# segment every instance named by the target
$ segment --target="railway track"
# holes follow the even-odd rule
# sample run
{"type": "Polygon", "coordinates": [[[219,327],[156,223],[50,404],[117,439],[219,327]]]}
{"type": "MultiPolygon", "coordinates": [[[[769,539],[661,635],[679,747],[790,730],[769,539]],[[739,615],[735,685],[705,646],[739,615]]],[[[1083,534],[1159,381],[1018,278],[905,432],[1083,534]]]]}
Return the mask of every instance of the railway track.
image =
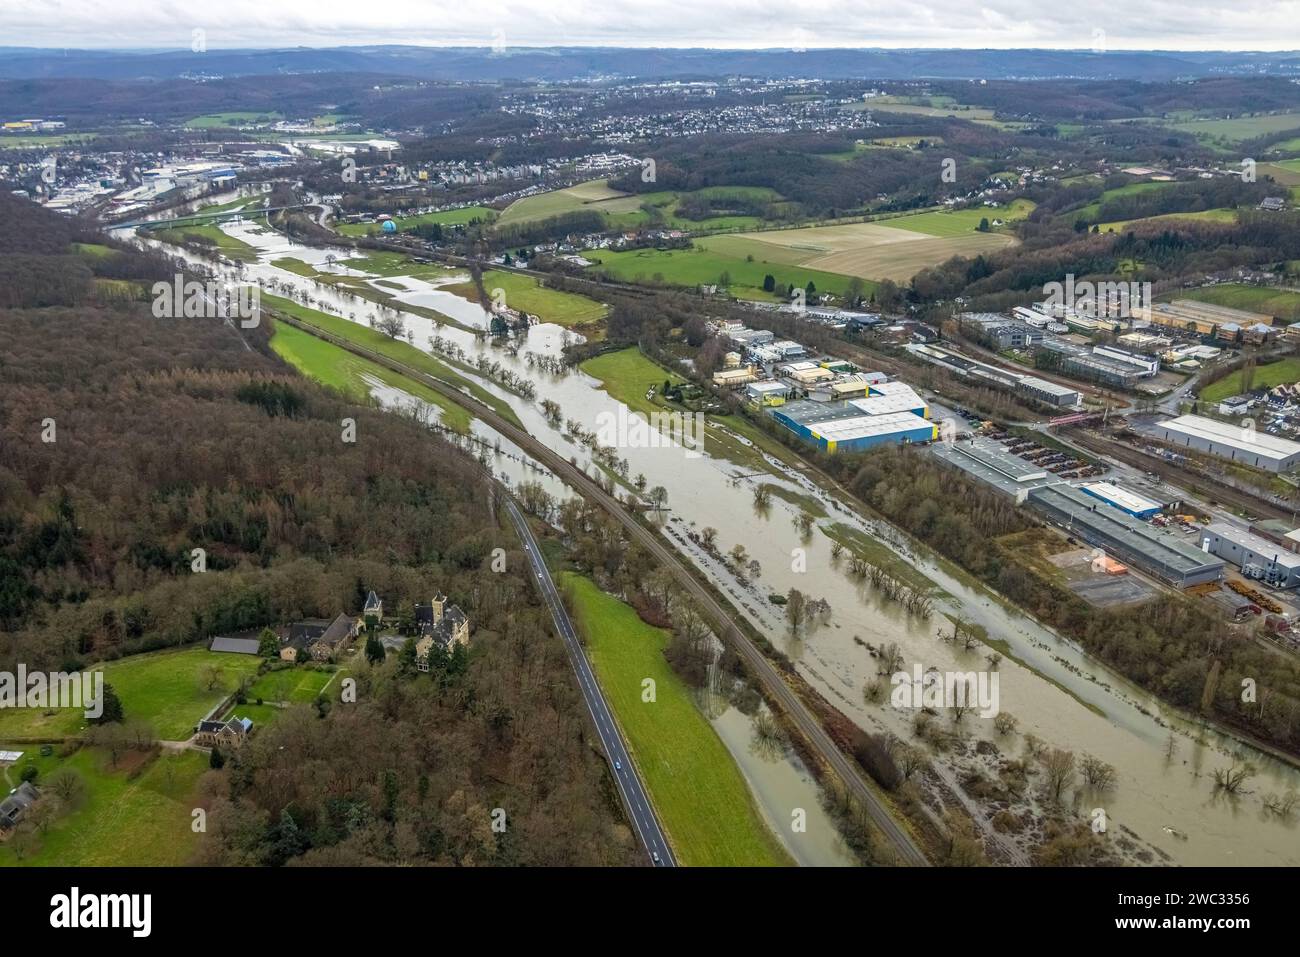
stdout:
{"type": "Polygon", "coordinates": [[[482,402],[430,375],[294,317],[266,309],[278,320],[419,382],[464,407],[504,437],[509,439],[620,523],[627,533],[666,568],[712,622],[719,638],[728,644],[744,661],[770,698],[777,702],[810,747],[862,805],[874,824],[895,849],[901,862],[911,866],[929,866],[924,853],[864,779],[861,772],[838,747],[811,712],[770,661],[735,623],[735,613],[726,609],[691,573],[681,560],[658,536],[635,519],[616,498],[604,491],[584,471],[482,402]]]}

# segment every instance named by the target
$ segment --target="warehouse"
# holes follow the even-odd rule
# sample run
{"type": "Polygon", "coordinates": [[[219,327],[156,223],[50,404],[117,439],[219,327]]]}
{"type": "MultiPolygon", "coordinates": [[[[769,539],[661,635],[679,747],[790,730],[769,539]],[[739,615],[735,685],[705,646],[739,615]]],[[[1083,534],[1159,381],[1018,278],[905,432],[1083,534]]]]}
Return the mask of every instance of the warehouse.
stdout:
{"type": "Polygon", "coordinates": [[[906,386],[902,389],[892,390],[887,394],[877,394],[873,386],[872,393],[864,397],[850,400],[848,404],[866,415],[877,415],[901,412],[911,412],[923,418],[929,418],[929,409],[925,401],[910,388],[906,386]]]}
{"type": "Polygon", "coordinates": [[[1037,401],[1059,407],[1074,407],[1079,405],[1081,401],[1081,396],[1078,390],[1059,385],[1053,382],[1032,376],[1024,376],[1019,380],[1017,391],[1037,401]]]}
{"type": "Polygon", "coordinates": [[[937,426],[912,412],[898,412],[875,415],[864,414],[849,403],[821,403],[799,400],[772,411],[773,418],[801,438],[817,444],[827,451],[859,451],[881,444],[932,441],[936,436],[937,426]]]}
{"type": "Polygon", "coordinates": [[[1262,581],[1275,587],[1290,588],[1300,584],[1300,556],[1277,544],[1259,536],[1217,521],[1205,529],[1203,541],[1209,552],[1240,567],[1245,577],[1262,581]]]}
{"type": "Polygon", "coordinates": [[[930,448],[932,453],[948,464],[958,467],[973,477],[1020,501],[1027,490],[1036,485],[1062,481],[1046,471],[1006,451],[1000,443],[980,437],[973,437],[968,440],[946,441],[933,444],[930,448]]]}
{"type": "Polygon", "coordinates": [[[1300,460],[1300,444],[1264,433],[1196,415],[1184,415],[1153,425],[1152,432],[1155,437],[1180,448],[1187,448],[1214,455],[1271,472],[1283,472],[1292,469],[1300,460]]]}
{"type": "Polygon", "coordinates": [[[1028,501],[1071,534],[1133,566],[1181,588],[1217,581],[1222,577],[1224,563],[1167,532],[1138,520],[1068,484],[1053,484],[1032,489],[1028,494],[1028,501]]]}
{"type": "Polygon", "coordinates": [[[1111,483],[1099,482],[1080,485],[1082,491],[1109,504],[1134,517],[1145,519],[1157,514],[1163,509],[1161,504],[1126,490],[1111,483]]]}

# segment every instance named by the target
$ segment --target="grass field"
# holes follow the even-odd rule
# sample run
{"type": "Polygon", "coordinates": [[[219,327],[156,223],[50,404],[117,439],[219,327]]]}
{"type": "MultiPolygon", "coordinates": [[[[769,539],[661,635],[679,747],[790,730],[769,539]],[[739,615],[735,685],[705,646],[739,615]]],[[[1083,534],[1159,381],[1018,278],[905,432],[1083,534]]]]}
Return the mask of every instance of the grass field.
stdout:
{"type": "Polygon", "coordinates": [[[221,113],[208,114],[195,117],[187,121],[184,126],[190,129],[206,129],[236,125],[251,124],[267,124],[283,119],[283,114],[276,112],[269,112],[265,113],[232,111],[221,113]]]}
{"type": "Polygon", "coordinates": [[[221,253],[234,260],[251,262],[258,258],[258,251],[247,243],[222,231],[218,225],[211,223],[192,225],[185,225],[151,231],[150,235],[160,241],[181,244],[190,239],[210,240],[221,253]]]}
{"type": "Polygon", "coordinates": [[[102,259],[116,254],[117,250],[103,244],[75,242],[71,244],[72,251],[92,259],[102,259]]]}
{"type": "MultiPolygon", "coordinates": [[[[436,357],[402,340],[396,340],[368,326],[312,309],[281,297],[263,294],[261,298],[263,305],[304,321],[431,375],[457,388],[465,389],[476,398],[491,406],[510,421],[519,425],[517,416],[507,403],[475,382],[464,377],[436,357]]],[[[343,373],[334,364],[340,361],[318,351],[301,352],[296,357],[308,363],[307,369],[314,377],[317,372],[339,376],[343,373]]],[[[412,392],[422,398],[437,394],[399,375],[395,381],[423,390],[412,392]]],[[[446,408],[447,399],[440,399],[436,404],[446,408]]],[[[352,359],[360,358],[339,349],[352,359]]],[[[294,348],[294,340],[290,338],[290,348],[294,348]]],[[[314,339],[306,333],[299,334],[314,339]]],[[[390,377],[394,374],[383,370],[390,377]]],[[[338,382],[326,382],[334,386],[338,382]]]]}
{"type": "MultiPolygon", "coordinates": [[[[504,270],[488,270],[483,277],[484,285],[491,297],[497,288],[502,290],[506,306],[536,315],[544,321],[564,326],[579,326],[601,321],[609,310],[604,304],[580,295],[542,287],[534,277],[504,270]]],[[[479,300],[477,288],[472,281],[445,286],[446,291],[474,302],[479,300]]]]}
{"type": "Polygon", "coordinates": [[[0,151],[7,149],[20,149],[62,146],[81,143],[88,143],[96,138],[97,133],[64,133],[62,134],[35,134],[31,135],[15,134],[0,134],[0,151]]]}
{"type": "Polygon", "coordinates": [[[1099,199],[1076,210],[1062,214],[1069,217],[1074,221],[1081,219],[1090,225],[1096,222],[1103,204],[1110,200],[1121,197],[1138,193],[1167,188],[1174,183],[1157,180],[1156,182],[1138,182],[1104,191],[1099,199]]]}
{"type": "Polygon", "coordinates": [[[1285,322],[1300,321],[1300,293],[1270,287],[1239,284],[1221,284],[1213,286],[1189,290],[1180,290],[1175,297],[1191,299],[1223,306],[1268,314],[1285,322]]]}
{"type": "MultiPolygon", "coordinates": [[[[253,702],[260,698],[265,702],[311,703],[318,697],[327,684],[336,679],[337,673],[305,667],[290,667],[268,672],[258,677],[247,693],[247,698],[253,702]]],[[[243,717],[243,705],[235,708],[243,717]]]]}
{"type": "Polygon", "coordinates": [[[931,117],[953,117],[993,125],[998,125],[994,117],[994,111],[989,109],[962,105],[952,98],[945,96],[879,96],[853,105],[851,109],[881,112],[902,113],[931,117]]]}
{"type": "Polygon", "coordinates": [[[1236,221],[1238,215],[1237,210],[1228,208],[1218,208],[1193,212],[1165,214],[1151,217],[1102,223],[1097,226],[1102,233],[1112,231],[1119,232],[1130,226],[1140,223],[1145,223],[1179,221],[1199,221],[1232,223],[1236,221]]]}
{"type": "MultiPolygon", "coordinates": [[[[195,724],[224,697],[237,688],[240,679],[256,670],[259,660],[253,656],[214,653],[200,646],[176,651],[155,652],[128,657],[102,665],[106,682],[112,685],[122,703],[125,718],[149,721],[159,739],[182,740],[189,737],[195,724]],[[220,680],[212,690],[207,689],[204,670],[213,664],[221,669],[220,680]]],[[[37,738],[56,740],[76,735],[87,722],[81,709],[59,709],[50,714],[34,709],[16,709],[0,712],[0,738],[37,738]]]]}
{"type": "Polygon", "coordinates": [[[590,579],[566,572],[558,580],[573,609],[576,624],[586,640],[588,656],[629,743],[629,748],[682,863],[691,866],[769,866],[789,864],[790,860],[757,811],[745,781],[722,742],[693,701],[691,693],[662,657],[668,632],[644,624],[631,607],[600,591],[590,579]],[[648,677],[656,683],[656,701],[642,702],[642,682],[648,677]]]}
{"type": "Polygon", "coordinates": [[[83,748],[67,758],[41,758],[34,749],[17,748],[27,752],[18,767],[9,770],[14,776],[30,754],[40,770],[37,786],[60,766],[77,772],[85,783],[84,799],[69,812],[61,814],[44,834],[39,834],[35,851],[19,862],[11,848],[0,844],[0,865],[101,867],[106,866],[178,866],[186,862],[199,838],[191,829],[193,809],[197,806],[196,784],[208,766],[208,755],[201,752],[160,753],[136,779],[129,779],[128,767],[142,755],[128,752],[117,768],[112,767],[108,753],[95,749],[83,748]]]}
{"type": "Polygon", "coordinates": [[[590,268],[604,270],[617,280],[642,283],[655,282],[691,287],[703,284],[725,284],[731,293],[741,298],[771,300],[773,296],[763,291],[764,276],[772,274],[777,284],[795,285],[803,289],[811,280],[818,291],[843,295],[851,277],[798,265],[790,260],[806,257],[807,253],[794,253],[775,244],[762,244],[736,236],[728,235],[700,238],[692,249],[660,250],[599,251],[587,254],[597,265],[590,268]]]}
{"type": "Polygon", "coordinates": [[[760,217],[747,214],[723,212],[703,219],[688,219],[678,214],[679,204],[684,195],[705,199],[771,203],[780,201],[781,197],[775,190],[763,187],[729,186],[709,187],[686,194],[673,191],[657,191],[635,194],[626,194],[610,188],[604,179],[520,199],[510,205],[496,222],[500,227],[539,220],[582,209],[600,212],[605,216],[608,228],[630,228],[650,223],[651,217],[642,207],[654,207],[663,226],[687,231],[748,229],[763,225],[760,217]]]}
{"type": "MultiPolygon", "coordinates": [[[[401,232],[429,224],[450,225],[463,225],[476,220],[491,221],[496,215],[496,211],[486,207],[473,206],[456,209],[439,211],[412,216],[395,217],[396,231],[401,232]]],[[[342,235],[357,237],[379,234],[382,230],[378,223],[355,223],[338,225],[335,229],[342,235]]]]}
{"type": "Polygon", "coordinates": [[[1229,143],[1239,142],[1260,136],[1300,128],[1300,112],[1282,113],[1283,114],[1240,117],[1229,119],[1206,119],[1186,118],[1162,124],[1198,137],[1229,143]]]}
{"type": "MultiPolygon", "coordinates": [[[[1300,382],[1300,357],[1290,357],[1265,365],[1258,365],[1254,372],[1252,388],[1270,388],[1284,383],[1289,384],[1300,382]]],[[[1205,387],[1199,394],[1199,400],[1207,402],[1217,402],[1223,399],[1240,393],[1242,389],[1242,370],[1238,370],[1224,378],[1205,387]]]]}

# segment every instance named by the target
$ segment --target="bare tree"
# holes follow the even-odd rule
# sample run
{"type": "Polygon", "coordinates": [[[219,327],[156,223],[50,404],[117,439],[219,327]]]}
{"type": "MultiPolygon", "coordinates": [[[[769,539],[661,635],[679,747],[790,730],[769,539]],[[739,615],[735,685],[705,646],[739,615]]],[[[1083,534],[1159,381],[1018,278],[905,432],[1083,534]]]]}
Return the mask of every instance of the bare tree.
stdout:
{"type": "Polygon", "coordinates": [[[1046,789],[1054,800],[1059,801],[1064,791],[1074,784],[1076,777],[1076,761],[1074,753],[1064,749],[1054,748],[1044,754],[1041,760],[1044,768],[1046,789]]]}

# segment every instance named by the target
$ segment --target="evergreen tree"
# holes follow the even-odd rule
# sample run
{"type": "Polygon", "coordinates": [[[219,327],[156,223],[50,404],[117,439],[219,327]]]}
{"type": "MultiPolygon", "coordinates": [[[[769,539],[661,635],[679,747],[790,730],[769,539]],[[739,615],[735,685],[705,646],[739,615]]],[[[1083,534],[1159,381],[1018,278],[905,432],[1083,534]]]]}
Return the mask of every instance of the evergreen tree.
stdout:
{"type": "Polygon", "coordinates": [[[120,723],[124,717],[123,705],[112,686],[106,682],[103,686],[102,695],[102,713],[97,717],[89,719],[92,724],[120,723]]]}

